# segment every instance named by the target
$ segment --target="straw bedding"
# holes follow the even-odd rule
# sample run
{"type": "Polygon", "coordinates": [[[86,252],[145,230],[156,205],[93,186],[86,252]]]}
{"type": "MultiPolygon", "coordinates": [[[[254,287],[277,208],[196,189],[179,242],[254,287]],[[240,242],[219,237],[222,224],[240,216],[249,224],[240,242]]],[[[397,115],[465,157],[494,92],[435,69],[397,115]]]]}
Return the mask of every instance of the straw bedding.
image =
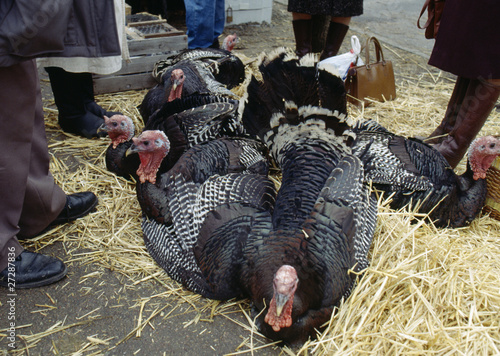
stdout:
{"type": "MultiPolygon", "coordinates": [[[[406,211],[389,211],[381,196],[379,220],[370,256],[371,264],[350,297],[340,305],[327,327],[317,340],[308,342],[300,350],[280,349],[283,354],[345,355],[382,354],[492,355],[500,352],[500,222],[484,215],[464,229],[436,229],[430,222],[410,223],[414,215],[406,211]]],[[[153,279],[165,288],[165,295],[193,305],[200,313],[209,310],[214,317],[224,316],[228,307],[238,306],[242,313],[248,314],[248,301],[233,301],[222,303],[207,300],[184,290],[168,278],[161,268],[150,258],[144,246],[140,225],[140,209],[135,197],[134,184],[110,174],[105,168],[104,152],[108,145],[108,139],[87,140],[61,133],[57,124],[57,111],[47,109],[47,127],[53,159],[51,168],[57,182],[68,193],[90,190],[98,194],[100,201],[97,212],[89,215],[83,223],[60,227],[62,234],[51,231],[29,242],[32,247],[38,248],[61,240],[74,261],[99,264],[127,277],[134,286],[153,279]]],[[[395,133],[406,135],[428,134],[441,120],[454,83],[446,78],[436,78],[430,72],[416,77],[401,77],[398,83],[398,98],[394,101],[374,104],[363,110],[350,106],[351,117],[375,119],[395,133]]],[[[136,107],[141,101],[146,91],[99,96],[98,101],[105,109],[120,111],[132,118],[141,130],[141,122],[136,107]]],[[[270,346],[252,330],[251,322],[247,316],[248,323],[242,333],[246,341],[235,354],[265,352],[270,346]]],[[[480,134],[499,134],[500,114],[495,110],[480,134]]],[[[130,334],[141,333],[139,328],[130,334]]]]}

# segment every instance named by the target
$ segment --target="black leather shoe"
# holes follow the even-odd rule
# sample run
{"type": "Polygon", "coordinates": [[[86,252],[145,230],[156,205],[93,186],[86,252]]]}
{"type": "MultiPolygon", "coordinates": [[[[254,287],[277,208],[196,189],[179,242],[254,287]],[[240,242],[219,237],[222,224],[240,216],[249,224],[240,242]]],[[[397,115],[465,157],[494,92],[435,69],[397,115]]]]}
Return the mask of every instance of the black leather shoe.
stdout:
{"type": "Polygon", "coordinates": [[[94,193],[90,192],[81,192],[76,194],[67,195],[66,200],[66,204],[62,211],[59,215],[50,225],[51,226],[63,224],[74,220],[84,216],[91,212],[96,206],[98,202],[98,198],[94,193]]]}
{"type": "Polygon", "coordinates": [[[14,261],[14,272],[11,266],[0,272],[0,286],[17,289],[32,288],[44,286],[58,281],[66,275],[67,270],[65,264],[59,259],[44,255],[24,250],[14,261]]]}

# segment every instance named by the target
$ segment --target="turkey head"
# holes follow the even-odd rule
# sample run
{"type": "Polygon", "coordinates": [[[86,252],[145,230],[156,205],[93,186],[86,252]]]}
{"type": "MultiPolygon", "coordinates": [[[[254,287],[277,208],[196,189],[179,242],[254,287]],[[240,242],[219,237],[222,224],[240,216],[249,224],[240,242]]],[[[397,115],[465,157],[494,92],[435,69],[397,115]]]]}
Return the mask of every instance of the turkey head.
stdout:
{"type": "Polygon", "coordinates": [[[104,124],[101,126],[100,130],[108,133],[108,135],[112,141],[112,147],[115,149],[121,143],[131,140],[135,132],[135,128],[132,119],[124,115],[117,114],[110,117],[104,116],[104,124]]]}
{"type": "Polygon", "coordinates": [[[468,151],[468,155],[469,163],[471,168],[474,173],[473,178],[476,180],[481,179],[485,179],[487,170],[489,169],[493,162],[500,153],[500,140],[492,136],[486,136],[475,139],[470,146],[468,151]]]}
{"type": "Polygon", "coordinates": [[[146,130],[137,137],[133,137],[133,145],[128,149],[127,154],[128,155],[132,153],[138,153],[140,158],[140,165],[137,171],[137,174],[142,184],[148,181],[154,184],[156,183],[156,175],[163,159],[168,153],[170,149],[170,143],[166,135],[162,131],[156,130],[146,130]]]}
{"type": "Polygon", "coordinates": [[[279,332],[281,328],[290,327],[292,324],[292,313],[294,296],[298,283],[297,273],[294,267],[288,265],[284,265],[279,268],[274,277],[273,284],[273,297],[266,315],[264,321],[272,327],[275,332],[279,332]]]}
{"type": "Polygon", "coordinates": [[[239,40],[238,36],[234,33],[225,37],[222,47],[223,49],[228,51],[232,51],[234,47],[239,41],[239,40]]]}
{"type": "Polygon", "coordinates": [[[170,79],[171,85],[171,89],[167,100],[168,102],[181,98],[182,93],[183,85],[185,78],[184,71],[181,69],[176,69],[172,71],[170,79]]]}

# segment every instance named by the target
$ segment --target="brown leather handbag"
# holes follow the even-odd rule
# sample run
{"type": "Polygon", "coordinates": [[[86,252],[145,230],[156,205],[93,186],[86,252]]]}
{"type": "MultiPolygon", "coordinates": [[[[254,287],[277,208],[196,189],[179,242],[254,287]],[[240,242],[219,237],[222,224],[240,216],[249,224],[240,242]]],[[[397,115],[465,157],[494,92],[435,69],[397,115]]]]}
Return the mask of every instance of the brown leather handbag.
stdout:
{"type": "Polygon", "coordinates": [[[359,105],[364,102],[366,107],[371,102],[364,99],[369,98],[374,99],[382,102],[396,99],[396,91],[394,74],[392,62],[385,60],[381,46],[376,37],[371,37],[366,41],[365,52],[365,64],[360,66],[353,67],[349,69],[345,82],[348,100],[353,103],[359,105]],[[376,57],[376,62],[370,63],[370,53],[369,48],[370,42],[374,42],[376,57]]]}
{"type": "Polygon", "coordinates": [[[435,38],[438,32],[441,18],[445,3],[445,0],[426,0],[417,21],[417,27],[420,29],[425,29],[425,38],[430,39],[435,38]],[[420,24],[420,20],[426,9],[428,18],[426,23],[422,27],[420,24]]]}

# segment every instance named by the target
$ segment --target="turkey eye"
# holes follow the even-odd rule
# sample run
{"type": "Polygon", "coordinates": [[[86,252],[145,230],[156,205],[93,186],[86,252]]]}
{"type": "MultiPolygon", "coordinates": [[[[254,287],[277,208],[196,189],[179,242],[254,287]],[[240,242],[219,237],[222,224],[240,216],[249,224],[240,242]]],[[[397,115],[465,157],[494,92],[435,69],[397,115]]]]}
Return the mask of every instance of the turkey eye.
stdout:
{"type": "Polygon", "coordinates": [[[490,146],[490,148],[493,148],[497,145],[495,143],[491,143],[490,146]]]}
{"type": "Polygon", "coordinates": [[[117,127],[118,123],[117,125],[117,122],[112,122],[112,125],[115,127],[117,127]]]}
{"type": "Polygon", "coordinates": [[[148,146],[149,145],[149,141],[143,141],[144,146],[148,146]]]}

